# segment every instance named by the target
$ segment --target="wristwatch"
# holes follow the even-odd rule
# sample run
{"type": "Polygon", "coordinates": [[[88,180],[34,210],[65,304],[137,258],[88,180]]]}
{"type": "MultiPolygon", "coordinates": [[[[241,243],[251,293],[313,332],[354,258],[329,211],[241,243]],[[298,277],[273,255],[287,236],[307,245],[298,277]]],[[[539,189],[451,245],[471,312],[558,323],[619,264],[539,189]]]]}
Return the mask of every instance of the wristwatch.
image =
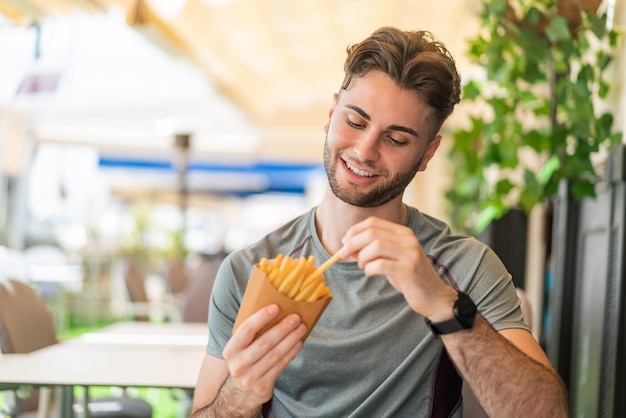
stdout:
{"type": "Polygon", "coordinates": [[[434,323],[427,318],[425,318],[426,324],[433,333],[437,335],[453,333],[460,330],[472,328],[474,324],[477,312],[476,305],[466,293],[459,291],[453,308],[454,318],[445,321],[434,323]]]}

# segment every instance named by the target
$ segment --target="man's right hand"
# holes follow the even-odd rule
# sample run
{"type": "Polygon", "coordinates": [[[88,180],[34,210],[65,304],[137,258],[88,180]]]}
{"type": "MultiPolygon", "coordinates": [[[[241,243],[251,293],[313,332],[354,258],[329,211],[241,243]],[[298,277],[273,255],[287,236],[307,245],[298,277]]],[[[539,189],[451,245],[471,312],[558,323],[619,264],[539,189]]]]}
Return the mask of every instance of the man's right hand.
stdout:
{"type": "Polygon", "coordinates": [[[306,328],[297,314],[289,315],[276,325],[255,339],[256,334],[279,313],[279,307],[275,305],[270,305],[253,314],[240,325],[223,350],[223,355],[228,367],[229,376],[218,394],[218,399],[224,390],[228,392],[229,403],[238,405],[237,409],[255,408],[270,400],[273,394],[275,382],[279,375],[296,356],[301,349],[306,328]]]}

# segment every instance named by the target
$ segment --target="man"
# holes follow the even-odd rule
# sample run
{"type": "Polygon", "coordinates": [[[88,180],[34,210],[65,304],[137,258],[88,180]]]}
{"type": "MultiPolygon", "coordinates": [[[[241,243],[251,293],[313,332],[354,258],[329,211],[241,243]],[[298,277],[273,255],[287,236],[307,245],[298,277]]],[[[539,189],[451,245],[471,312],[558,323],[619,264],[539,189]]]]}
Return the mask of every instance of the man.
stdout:
{"type": "Polygon", "coordinates": [[[405,32],[392,28],[381,28],[361,43],[348,49],[344,82],[331,107],[326,132],[324,159],[329,185],[319,205],[249,247],[233,253],[222,263],[214,289],[209,312],[210,339],[194,395],[193,417],[243,417],[263,415],[281,417],[385,417],[462,416],[460,373],[491,416],[567,417],[567,396],[561,381],[524,323],[512,279],[493,252],[473,238],[453,235],[442,222],[402,203],[403,192],[416,173],[424,170],[440,144],[439,128],[459,101],[460,83],[453,59],[443,45],[426,32],[405,32]],[[232,327],[253,264],[281,253],[296,257],[314,255],[321,264],[337,251],[343,258],[324,273],[334,297],[304,343],[305,326],[297,315],[290,315],[257,339],[254,335],[279,312],[274,304],[249,317],[232,335],[232,327]]]}

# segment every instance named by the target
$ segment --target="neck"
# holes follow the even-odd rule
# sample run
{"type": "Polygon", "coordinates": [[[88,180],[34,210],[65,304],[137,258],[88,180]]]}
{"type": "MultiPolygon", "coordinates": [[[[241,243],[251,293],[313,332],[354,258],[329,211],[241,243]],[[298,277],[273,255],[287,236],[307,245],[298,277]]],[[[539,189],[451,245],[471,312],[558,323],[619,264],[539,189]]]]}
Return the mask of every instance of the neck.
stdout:
{"type": "Polygon", "coordinates": [[[316,226],[319,238],[327,251],[332,254],[341,249],[341,241],[346,232],[351,226],[368,218],[374,216],[397,223],[405,223],[408,213],[407,207],[402,201],[402,196],[399,196],[391,201],[381,206],[373,208],[365,208],[353,206],[346,203],[337,198],[328,187],[323,197],[316,210],[316,226]]]}

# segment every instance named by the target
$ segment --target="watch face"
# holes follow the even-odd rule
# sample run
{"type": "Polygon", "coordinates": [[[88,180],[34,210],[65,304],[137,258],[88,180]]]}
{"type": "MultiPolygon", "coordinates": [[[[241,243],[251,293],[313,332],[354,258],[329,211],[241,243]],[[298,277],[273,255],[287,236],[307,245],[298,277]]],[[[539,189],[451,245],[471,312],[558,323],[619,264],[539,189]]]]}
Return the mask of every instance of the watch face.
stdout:
{"type": "Polygon", "coordinates": [[[459,291],[453,310],[454,312],[454,318],[444,321],[436,323],[432,323],[428,318],[424,318],[427,326],[431,329],[434,334],[438,335],[443,334],[447,334],[465,329],[473,328],[477,312],[477,309],[474,303],[468,295],[459,291]]]}
{"type": "Polygon", "coordinates": [[[469,296],[463,292],[459,292],[457,300],[454,309],[455,315],[463,324],[465,328],[471,328],[474,323],[477,310],[476,306],[469,296]]]}

